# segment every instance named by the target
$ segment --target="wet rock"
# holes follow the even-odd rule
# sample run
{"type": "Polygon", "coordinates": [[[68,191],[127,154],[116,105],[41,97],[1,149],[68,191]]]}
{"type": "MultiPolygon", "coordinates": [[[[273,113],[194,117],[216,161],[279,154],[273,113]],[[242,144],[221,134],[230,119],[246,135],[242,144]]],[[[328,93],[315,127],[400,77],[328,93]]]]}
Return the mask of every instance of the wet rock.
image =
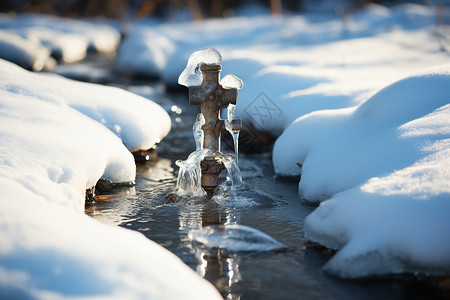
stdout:
{"type": "Polygon", "coordinates": [[[133,155],[136,163],[144,163],[148,161],[156,161],[158,160],[158,156],[157,151],[153,149],[148,149],[150,150],[140,150],[132,152],[133,155]]]}

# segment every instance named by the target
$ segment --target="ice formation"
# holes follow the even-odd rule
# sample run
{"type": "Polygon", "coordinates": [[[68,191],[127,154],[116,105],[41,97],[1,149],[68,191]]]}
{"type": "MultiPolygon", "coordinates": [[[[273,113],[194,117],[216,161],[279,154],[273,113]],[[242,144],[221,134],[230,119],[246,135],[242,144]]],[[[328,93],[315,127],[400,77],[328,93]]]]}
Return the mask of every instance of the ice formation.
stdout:
{"type": "Polygon", "coordinates": [[[191,55],[189,59],[186,67],[180,75],[177,82],[181,85],[189,87],[192,86],[197,86],[201,85],[202,81],[202,74],[200,70],[200,66],[205,64],[208,65],[215,65],[219,64],[222,60],[222,56],[219,51],[213,48],[207,48],[195,52],[191,55]]]}
{"type": "Polygon", "coordinates": [[[241,89],[243,86],[243,81],[239,78],[236,76],[232,74],[228,74],[220,80],[220,84],[221,84],[223,88],[228,89],[241,89]]]}
{"type": "Polygon", "coordinates": [[[230,251],[268,251],[283,247],[284,245],[268,235],[254,228],[243,225],[233,224],[235,225],[216,225],[208,226],[200,230],[191,230],[188,235],[191,240],[202,243],[209,248],[217,248],[226,249],[230,251]]]}
{"type": "Polygon", "coordinates": [[[201,186],[201,173],[200,162],[205,158],[203,157],[211,155],[214,153],[209,149],[200,149],[191,153],[185,161],[179,160],[176,161],[176,165],[179,167],[179,171],[177,181],[176,191],[178,196],[192,196],[197,197],[207,195],[201,186]]]}
{"type": "Polygon", "coordinates": [[[196,146],[196,150],[198,150],[203,149],[204,137],[204,133],[202,129],[202,127],[205,123],[205,121],[204,117],[202,113],[199,113],[196,118],[196,120],[193,126],[193,135],[196,146]]]}

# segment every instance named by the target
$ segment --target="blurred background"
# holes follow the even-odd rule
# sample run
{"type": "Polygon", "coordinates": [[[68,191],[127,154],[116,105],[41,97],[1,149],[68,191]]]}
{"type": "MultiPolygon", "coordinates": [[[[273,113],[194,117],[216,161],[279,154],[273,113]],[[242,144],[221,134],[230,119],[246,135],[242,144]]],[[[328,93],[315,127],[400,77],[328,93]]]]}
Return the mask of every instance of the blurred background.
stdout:
{"type": "Polygon", "coordinates": [[[69,17],[96,17],[101,16],[113,19],[138,19],[150,16],[168,20],[179,19],[180,11],[184,12],[184,19],[199,20],[212,17],[216,18],[233,16],[243,10],[256,9],[264,9],[276,15],[312,11],[334,13],[338,15],[342,15],[354,12],[371,3],[377,3],[388,6],[406,2],[435,5],[450,5],[450,0],[418,0],[414,1],[394,0],[300,0],[293,1],[281,0],[252,0],[248,1],[238,0],[217,0],[213,1],[201,0],[1,0],[0,5],[0,12],[7,13],[41,13],[69,17]]]}

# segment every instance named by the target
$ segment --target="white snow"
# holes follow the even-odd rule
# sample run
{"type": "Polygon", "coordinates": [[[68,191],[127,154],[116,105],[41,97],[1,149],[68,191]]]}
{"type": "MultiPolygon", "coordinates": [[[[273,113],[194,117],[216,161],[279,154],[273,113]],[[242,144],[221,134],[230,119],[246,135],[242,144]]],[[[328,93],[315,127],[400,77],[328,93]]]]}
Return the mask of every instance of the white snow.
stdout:
{"type": "Polygon", "coordinates": [[[118,136],[130,151],[141,149],[149,149],[158,141],[168,134],[170,128],[170,119],[167,113],[158,105],[150,101],[145,101],[141,98],[118,88],[99,86],[91,84],[72,81],[58,76],[43,75],[27,72],[17,67],[15,68],[4,61],[0,61],[0,67],[2,71],[2,76],[0,80],[0,88],[18,94],[32,96],[47,102],[67,106],[99,122],[108,128],[118,136]]]}
{"type": "Polygon", "coordinates": [[[200,65],[218,65],[222,60],[222,56],[220,52],[213,48],[207,48],[195,52],[191,54],[187,63],[186,67],[180,75],[178,79],[178,83],[187,87],[196,86],[200,86],[203,78],[200,69],[200,65]]]}
{"type": "MultiPolygon", "coordinates": [[[[372,4],[357,13],[339,17],[322,14],[275,17],[264,15],[248,15],[220,20],[208,20],[203,22],[141,26],[129,35],[118,56],[129,57],[133,47],[145,48],[143,36],[162,35],[164,43],[155,38],[150,47],[158,50],[159,56],[136,56],[127,66],[129,72],[150,72],[161,77],[168,85],[174,85],[190,53],[202,48],[213,47],[223,54],[222,70],[239,76],[246,83],[237,100],[236,115],[243,119],[244,128],[250,122],[258,129],[280,136],[273,150],[274,167],[277,173],[287,175],[300,175],[299,196],[305,200],[322,204],[306,221],[308,238],[340,250],[324,268],[343,277],[357,277],[378,274],[406,272],[450,272],[449,203],[449,110],[450,94],[449,67],[424,71],[435,66],[445,66],[450,60],[449,45],[445,44],[448,25],[437,25],[436,9],[432,6],[404,4],[390,8],[372,4]],[[161,64],[154,68],[156,57],[161,64]]],[[[441,10],[443,20],[449,20],[449,8],[441,10]]]]}
{"type": "Polygon", "coordinates": [[[273,153],[274,165],[278,173],[293,175],[302,173],[299,188],[300,196],[308,201],[322,201],[328,199],[306,219],[306,232],[308,238],[335,249],[341,249],[325,266],[326,270],[345,277],[357,277],[378,274],[410,272],[443,273],[450,271],[450,217],[450,97],[450,65],[406,78],[387,87],[376,94],[356,109],[330,110],[315,112],[299,118],[289,126],[276,142],[273,153]]]}
{"type": "Polygon", "coordinates": [[[0,60],[0,161],[2,166],[0,170],[0,298],[76,299],[220,299],[220,294],[208,283],[199,277],[177,257],[138,233],[112,226],[102,224],[84,215],[84,200],[86,188],[92,187],[101,178],[115,182],[133,182],[135,177],[135,162],[129,150],[150,147],[167,134],[170,127],[170,119],[164,110],[149,100],[119,89],[77,82],[54,76],[30,73],[9,62],[0,60]]]}
{"type": "Polygon", "coordinates": [[[236,115],[246,123],[251,122],[257,127],[278,135],[298,117],[317,110],[352,107],[361,103],[384,86],[411,74],[432,66],[449,62],[448,52],[442,52],[436,34],[436,12],[430,7],[409,4],[390,9],[372,4],[356,14],[344,18],[312,14],[288,16],[277,18],[263,15],[235,17],[222,20],[208,20],[198,23],[154,24],[150,26],[138,25],[124,41],[120,49],[118,59],[118,69],[127,73],[145,73],[149,75],[159,75],[169,85],[176,85],[178,75],[182,72],[191,53],[204,48],[213,47],[222,53],[225,59],[222,63],[223,72],[234,74],[245,82],[245,87],[239,94],[236,115]],[[260,103],[259,95],[262,91],[267,97],[267,108],[275,111],[256,112],[254,108],[260,103]]]}
{"type": "MultiPolygon", "coordinates": [[[[450,100],[449,51],[441,51],[446,41],[441,37],[448,25],[436,25],[436,11],[430,6],[406,4],[388,9],[378,5],[370,5],[355,14],[339,17],[317,14],[295,15],[276,18],[266,15],[248,15],[220,20],[171,24],[137,24],[121,46],[116,70],[131,75],[138,73],[160,77],[169,85],[175,85],[191,54],[198,50],[213,47],[224,55],[223,71],[238,75],[246,83],[237,100],[236,115],[258,129],[268,131],[279,137],[273,151],[274,168],[278,174],[301,175],[299,198],[322,204],[306,219],[305,230],[309,239],[339,250],[324,269],[342,277],[358,277],[401,272],[450,273],[450,173],[450,100]],[[443,67],[423,72],[433,66],[443,67]]],[[[0,185],[3,189],[0,228],[8,228],[0,232],[0,281],[15,291],[47,296],[51,286],[36,279],[38,275],[57,280],[52,274],[67,274],[64,256],[73,258],[76,273],[92,279],[82,284],[86,297],[99,294],[109,298],[126,298],[137,293],[156,295],[168,290],[169,299],[178,290],[195,292],[194,288],[173,288],[175,282],[182,286],[200,285],[210,299],[217,296],[210,286],[188,274],[188,280],[177,277],[166,268],[166,261],[144,259],[140,251],[165,255],[163,251],[137,234],[101,225],[73,211],[81,211],[83,191],[101,177],[116,181],[131,180],[134,175],[128,150],[148,148],[167,133],[170,124],[167,116],[156,107],[141,109],[138,99],[122,90],[70,82],[60,78],[38,77],[1,61],[1,151],[0,185]],[[18,263],[26,256],[35,264],[48,256],[49,274],[37,274],[32,264],[18,263]],[[76,224],[85,231],[70,227],[73,241],[54,224],[76,224]],[[118,244],[117,234],[134,241],[118,244]],[[161,290],[150,283],[162,279],[161,290]],[[98,152],[79,146],[87,144],[98,152]],[[104,247],[93,241],[105,240],[104,247]],[[37,209],[23,211],[24,205],[37,209]],[[155,274],[153,263],[161,266],[155,274]],[[56,240],[67,241],[67,247],[56,240]],[[127,99],[124,106],[119,99],[127,99]]],[[[0,28],[26,37],[20,23],[38,25],[35,17],[25,17],[16,23],[3,19],[0,28]]],[[[61,289],[50,291],[62,297],[80,296],[62,285],[61,289]]],[[[182,77],[181,84],[200,85],[198,77],[182,77]]],[[[67,29],[77,26],[65,25],[59,32],[81,33],[67,29]]],[[[169,257],[177,268],[186,269],[180,262],[169,257]]],[[[189,74],[194,73],[198,63],[193,63],[189,74]]],[[[448,18],[448,8],[443,17],[448,18]]]]}
{"type": "MultiPolygon", "coordinates": [[[[85,21],[60,18],[52,16],[30,14],[14,16],[4,14],[0,14],[0,29],[21,38],[28,42],[23,42],[23,47],[28,47],[27,44],[33,44],[33,48],[43,47],[47,48],[55,58],[66,63],[72,63],[83,59],[86,55],[87,51],[91,49],[101,53],[111,53],[116,51],[120,41],[120,34],[115,28],[107,25],[85,21]]],[[[2,55],[5,50],[3,46],[0,49],[0,57],[10,60],[14,62],[17,60],[2,55]]]]}
{"type": "Polygon", "coordinates": [[[20,36],[0,29],[0,58],[13,62],[29,70],[40,71],[46,68],[48,69],[52,69],[56,63],[50,56],[50,51],[39,43],[36,43],[26,40],[20,36]]]}

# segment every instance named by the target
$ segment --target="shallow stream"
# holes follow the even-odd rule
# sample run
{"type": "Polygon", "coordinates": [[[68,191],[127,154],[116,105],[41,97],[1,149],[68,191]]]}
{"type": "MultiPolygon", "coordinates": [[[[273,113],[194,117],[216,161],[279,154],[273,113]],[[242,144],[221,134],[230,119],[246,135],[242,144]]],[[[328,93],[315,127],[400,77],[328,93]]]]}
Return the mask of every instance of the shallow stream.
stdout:
{"type": "MultiPolygon", "coordinates": [[[[215,285],[225,299],[434,299],[445,298],[427,282],[418,277],[408,276],[359,280],[342,280],[323,273],[321,267],[334,253],[319,246],[306,242],[303,229],[304,218],[315,209],[301,203],[297,195],[297,182],[278,180],[273,172],[270,149],[258,154],[239,153],[239,164],[243,177],[244,187],[237,197],[212,200],[197,199],[175,202],[166,201],[166,195],[175,190],[178,168],[175,164],[176,159],[185,159],[196,148],[192,135],[192,125],[200,108],[188,106],[187,93],[167,94],[163,85],[146,81],[126,81],[104,75],[94,80],[119,86],[152,99],[161,104],[171,114],[173,126],[171,133],[157,147],[159,160],[137,163],[136,186],[106,190],[96,194],[95,202],[86,204],[86,214],[102,222],[138,231],[175,254],[200,275],[215,285]],[[218,224],[227,225],[237,224],[245,225],[263,232],[284,245],[268,251],[262,246],[251,251],[242,251],[235,247],[228,249],[211,248],[189,238],[189,233],[210,226],[220,233],[218,224]]],[[[93,74],[92,70],[107,71],[97,73],[109,75],[110,62],[97,58],[85,62],[80,66],[65,67],[65,76],[88,80],[89,74],[93,74]]],[[[237,244],[246,242],[246,236],[242,238],[237,244]]]]}

